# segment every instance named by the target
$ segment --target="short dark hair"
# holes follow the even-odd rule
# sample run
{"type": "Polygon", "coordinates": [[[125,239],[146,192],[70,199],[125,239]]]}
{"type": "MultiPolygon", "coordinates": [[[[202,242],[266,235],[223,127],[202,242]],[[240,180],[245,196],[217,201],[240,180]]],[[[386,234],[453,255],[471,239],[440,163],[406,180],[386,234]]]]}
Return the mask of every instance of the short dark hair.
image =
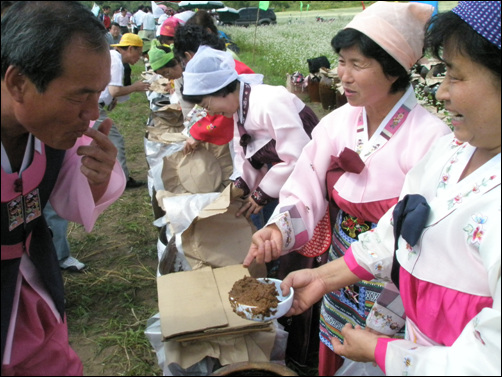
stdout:
{"type": "Polygon", "coordinates": [[[3,16],[4,11],[6,10],[16,2],[14,1],[1,1],[1,12],[3,16]]]}
{"type": "Polygon", "coordinates": [[[110,25],[110,29],[112,26],[116,26],[120,28],[120,25],[116,22],[111,22],[110,25]]]}
{"type": "Polygon", "coordinates": [[[342,30],[335,35],[331,42],[332,47],[337,54],[344,48],[349,48],[354,46],[358,46],[362,54],[369,58],[375,59],[381,66],[386,76],[397,77],[397,79],[392,85],[390,89],[391,94],[406,90],[410,84],[411,80],[411,76],[400,63],[396,60],[381,47],[369,37],[355,29],[348,28],[342,30]]]}
{"type": "Polygon", "coordinates": [[[136,50],[141,49],[142,51],[142,47],[138,46],[127,45],[125,46],[114,46],[115,49],[119,50],[126,51],[131,47],[136,50]]]}
{"type": "Polygon", "coordinates": [[[501,50],[479,34],[456,14],[450,11],[433,17],[429,22],[425,38],[426,49],[430,51],[433,56],[442,60],[442,49],[446,43],[453,43],[453,47],[460,53],[469,57],[475,62],[484,66],[490,70],[498,79],[500,86],[501,72],[501,50]]]}
{"type": "Polygon", "coordinates": [[[173,43],[174,39],[174,38],[169,36],[159,35],[157,38],[160,43],[166,45],[171,45],[173,43]]]}
{"type": "Polygon", "coordinates": [[[179,25],[176,29],[174,39],[174,49],[175,55],[182,59],[185,55],[185,52],[191,52],[195,53],[201,45],[205,45],[217,50],[224,51],[226,50],[225,41],[216,34],[214,34],[208,31],[203,27],[197,24],[188,24],[188,23],[183,26],[179,25]]]}
{"type": "Polygon", "coordinates": [[[111,9],[109,5],[105,5],[101,8],[104,10],[106,10],[111,9]]]}
{"type": "Polygon", "coordinates": [[[99,51],[108,51],[109,47],[105,37],[107,31],[98,18],[87,8],[79,2],[75,1],[48,2],[42,1],[17,1],[7,11],[1,21],[1,32],[2,38],[1,49],[2,81],[9,66],[16,66],[33,82],[39,92],[44,92],[50,82],[63,74],[63,59],[66,48],[77,40],[83,42],[88,49],[99,51]]]}
{"type": "Polygon", "coordinates": [[[212,33],[217,34],[218,34],[218,30],[214,22],[213,18],[207,11],[203,10],[199,10],[186,22],[186,26],[187,25],[193,24],[203,26],[201,27],[210,29],[212,33]]]}
{"type": "MultiPolygon", "coordinates": [[[[182,94],[182,97],[185,101],[196,104],[200,104],[203,101],[204,97],[209,96],[224,97],[236,91],[239,83],[239,79],[238,81],[237,79],[232,82],[223,88],[213,93],[208,94],[204,95],[186,95],[182,94]]],[[[181,91],[183,94],[183,88],[182,86],[181,91]]]]}

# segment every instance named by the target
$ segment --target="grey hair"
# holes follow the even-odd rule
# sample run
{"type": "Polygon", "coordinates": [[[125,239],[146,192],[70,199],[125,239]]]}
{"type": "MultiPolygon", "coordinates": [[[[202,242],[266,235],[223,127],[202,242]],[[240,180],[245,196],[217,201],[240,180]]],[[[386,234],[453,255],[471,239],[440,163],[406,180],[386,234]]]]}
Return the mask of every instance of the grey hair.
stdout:
{"type": "Polygon", "coordinates": [[[44,92],[50,82],[63,74],[63,59],[65,49],[72,43],[78,42],[83,44],[91,50],[100,51],[108,51],[108,46],[105,37],[107,31],[97,17],[87,8],[77,1],[48,2],[44,1],[17,1],[4,14],[1,21],[1,47],[2,81],[9,66],[15,66],[34,83],[39,92],[44,92]]]}

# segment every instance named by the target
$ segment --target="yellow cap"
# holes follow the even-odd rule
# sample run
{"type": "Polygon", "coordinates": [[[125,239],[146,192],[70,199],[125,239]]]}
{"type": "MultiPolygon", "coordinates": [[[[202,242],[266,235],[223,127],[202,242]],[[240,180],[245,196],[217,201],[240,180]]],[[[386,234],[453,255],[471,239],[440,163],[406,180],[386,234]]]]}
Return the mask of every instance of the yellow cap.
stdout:
{"type": "Polygon", "coordinates": [[[143,47],[143,42],[141,38],[137,35],[132,33],[125,33],[118,44],[113,44],[110,46],[115,47],[126,47],[130,46],[139,47],[143,47]]]}

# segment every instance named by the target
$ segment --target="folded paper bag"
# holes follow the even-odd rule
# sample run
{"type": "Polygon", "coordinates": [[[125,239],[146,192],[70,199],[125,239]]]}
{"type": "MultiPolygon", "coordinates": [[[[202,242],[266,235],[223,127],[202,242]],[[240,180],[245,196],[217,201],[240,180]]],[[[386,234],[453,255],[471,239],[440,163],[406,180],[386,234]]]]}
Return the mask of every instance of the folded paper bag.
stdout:
{"type": "Polygon", "coordinates": [[[216,358],[223,365],[247,361],[260,362],[271,361],[272,351],[277,347],[285,351],[287,337],[277,337],[277,331],[273,322],[262,323],[245,320],[234,313],[228,299],[228,294],[234,282],[251,272],[242,267],[242,263],[215,269],[208,267],[165,275],[158,278],[157,283],[162,334],[167,364],[175,363],[186,370],[207,357],[216,358]]]}
{"type": "Polygon", "coordinates": [[[163,158],[163,166],[161,174],[164,186],[164,190],[177,194],[189,193],[194,194],[200,194],[214,192],[221,192],[230,182],[229,178],[233,170],[233,166],[230,152],[227,145],[223,146],[219,146],[203,143],[193,152],[185,155],[182,151],[172,154],[163,158]]]}
{"type": "MultiPolygon", "coordinates": [[[[205,207],[182,234],[182,246],[186,259],[194,269],[204,266],[210,266],[214,268],[242,263],[248,251],[254,229],[251,222],[243,216],[235,217],[242,204],[242,199],[235,197],[242,192],[232,184],[225,189],[216,200],[205,207]],[[228,230],[223,235],[221,230],[228,230]]],[[[264,264],[253,263],[249,268],[252,276],[257,277],[266,277],[266,268],[264,264]]]]}

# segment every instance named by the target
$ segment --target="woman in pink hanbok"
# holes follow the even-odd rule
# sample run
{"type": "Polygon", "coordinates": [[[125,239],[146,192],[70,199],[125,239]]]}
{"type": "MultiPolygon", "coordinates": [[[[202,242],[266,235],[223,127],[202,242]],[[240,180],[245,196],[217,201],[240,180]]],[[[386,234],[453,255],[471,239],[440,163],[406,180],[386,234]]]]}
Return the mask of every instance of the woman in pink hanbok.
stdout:
{"type": "MultiPolygon", "coordinates": [[[[501,193],[500,186],[501,164],[501,1],[484,2],[466,1],[430,22],[426,40],[433,54],[445,62],[447,69],[446,77],[436,94],[451,115],[454,134],[439,139],[423,159],[407,174],[398,204],[383,216],[374,230],[363,234],[351,246],[344,257],[317,269],[293,272],[283,281],[282,290],[295,289],[295,299],[289,315],[297,315],[317,301],[323,294],[363,279],[379,278],[393,281],[399,288],[406,316],[406,339],[392,339],[349,325],[343,327],[344,345],[332,338],[335,353],[357,361],[376,362],[387,375],[501,375],[501,235],[501,193]]],[[[277,246],[273,253],[280,253],[283,239],[280,231],[271,236],[277,246]]]]}
{"type": "MultiPolygon", "coordinates": [[[[231,149],[233,153],[234,171],[234,186],[242,190],[243,204],[235,215],[250,218],[258,229],[267,221],[277,204],[277,199],[284,182],[288,179],[303,148],[310,140],[312,131],[319,121],[312,109],[283,86],[275,86],[262,84],[263,75],[255,74],[240,74],[235,60],[226,52],[216,50],[202,44],[187,65],[184,74],[183,99],[189,102],[196,103],[204,108],[203,112],[231,121],[232,126],[230,130],[233,136],[231,149]]],[[[310,266],[314,259],[301,256],[293,260],[286,263],[304,266],[310,266]]],[[[198,133],[193,126],[190,130],[190,135],[206,137],[218,129],[198,133]]],[[[267,266],[269,277],[276,277],[277,265],[271,264],[267,266]]],[[[305,347],[293,347],[300,351],[305,347]]],[[[227,121],[224,126],[229,126],[227,121]]]]}
{"type": "MultiPolygon", "coordinates": [[[[280,192],[280,204],[265,230],[255,233],[245,266],[255,258],[259,263],[273,258],[261,244],[270,239],[270,232],[282,232],[283,240],[280,264],[288,274],[296,268],[282,261],[300,253],[314,258],[329,247],[329,260],[341,258],[353,241],[374,227],[387,210],[397,203],[406,173],[423,157],[436,139],[452,132],[445,124],[419,104],[410,81],[410,68],[422,57],[424,29],[433,12],[433,6],[416,3],[377,2],[358,15],[334,37],[331,43],[339,57],[338,72],[349,103],[324,117],[314,131],[312,141],[306,145],[293,172],[280,192]]],[[[333,352],[331,337],[342,339],[341,330],[345,324],[364,325],[373,304],[379,297],[385,283],[380,279],[371,278],[326,294],[323,299],[320,314],[319,374],[332,376],[344,361],[333,352]]],[[[299,345],[292,346],[300,335],[290,330],[288,349],[299,349],[299,345]]],[[[395,333],[404,326],[404,321],[398,318],[395,322],[395,333]]]]}
{"type": "Polygon", "coordinates": [[[309,142],[312,129],[318,124],[318,119],[314,112],[297,97],[281,86],[273,86],[262,84],[263,74],[237,74],[235,60],[227,52],[217,50],[202,44],[186,66],[184,73],[183,100],[202,106],[209,115],[218,115],[233,119],[234,123],[233,134],[233,144],[235,155],[234,167],[238,176],[234,184],[243,190],[246,200],[237,214],[249,217],[260,212],[264,206],[276,199],[283,184],[293,169],[295,163],[303,148],[309,142]]]}

